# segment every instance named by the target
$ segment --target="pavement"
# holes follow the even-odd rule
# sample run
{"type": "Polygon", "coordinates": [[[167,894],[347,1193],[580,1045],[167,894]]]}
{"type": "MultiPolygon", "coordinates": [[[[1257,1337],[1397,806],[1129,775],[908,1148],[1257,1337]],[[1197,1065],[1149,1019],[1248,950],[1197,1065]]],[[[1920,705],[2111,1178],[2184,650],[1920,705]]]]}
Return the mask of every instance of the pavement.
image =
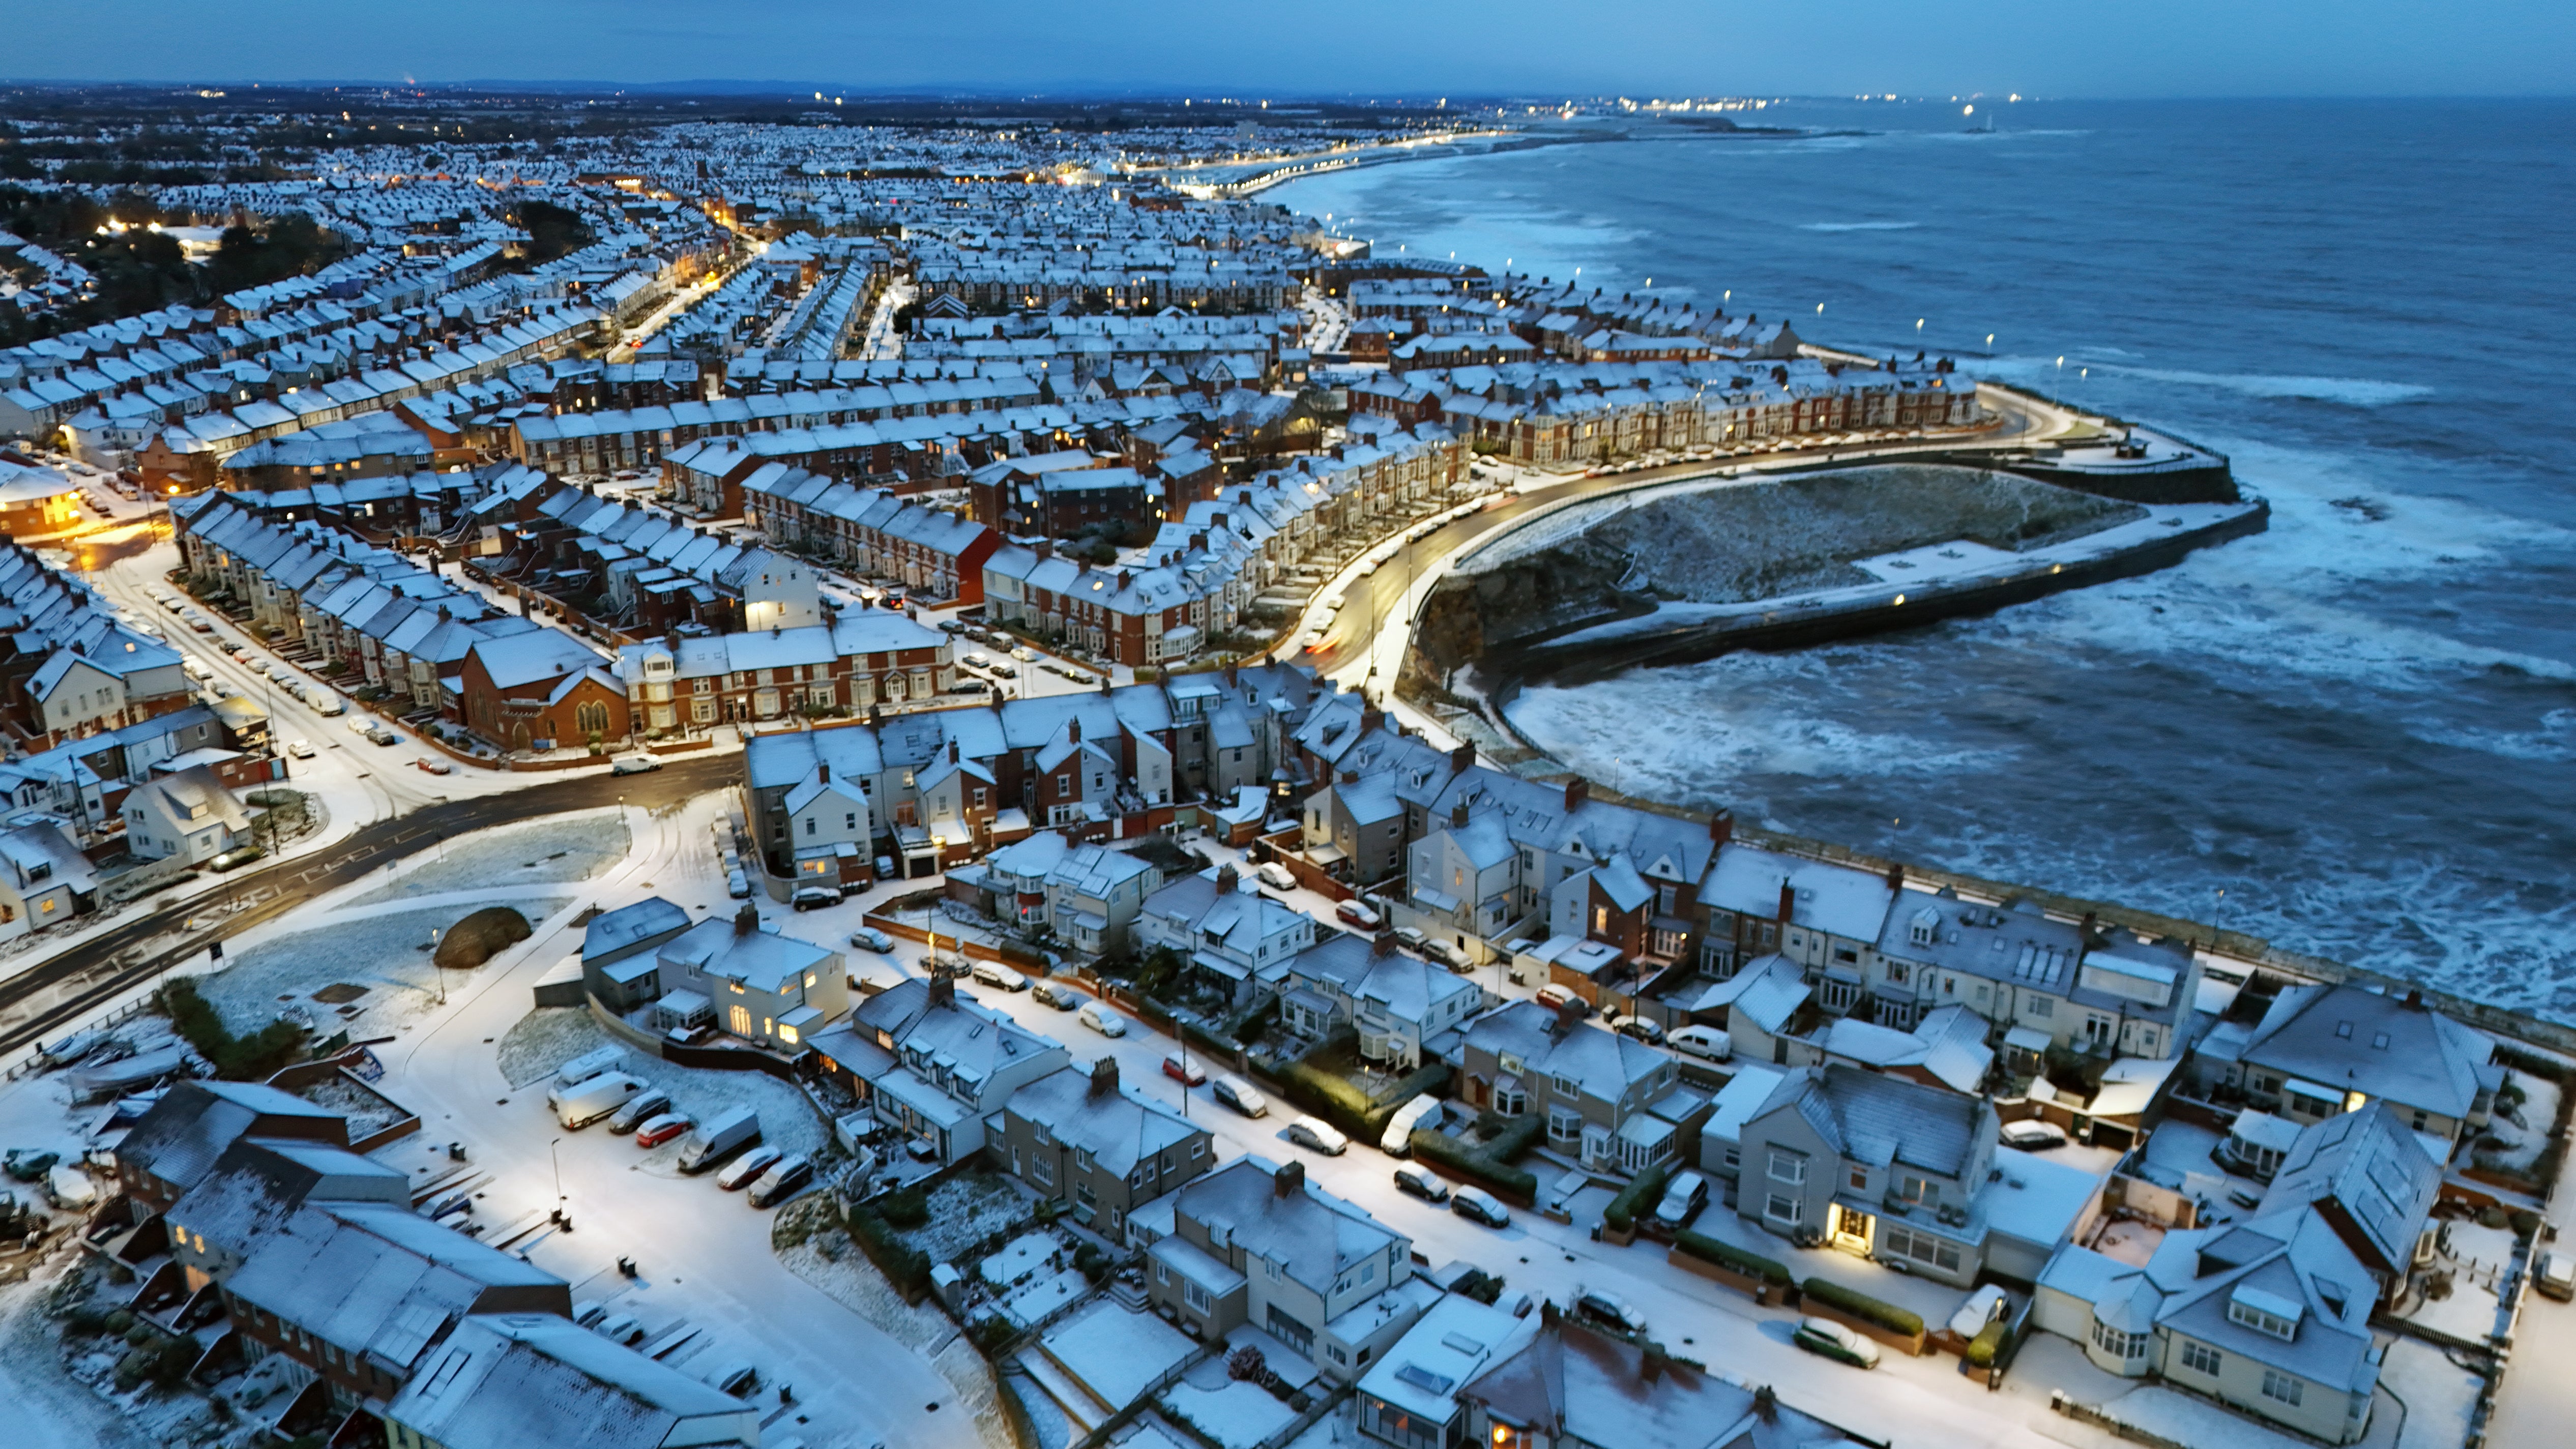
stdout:
{"type": "MultiPolygon", "coordinates": [[[[2487,1428],[2487,1449],[2562,1449],[2576,1424],[2576,1375],[2565,1370],[2576,1363],[2576,1304],[2558,1301],[2527,1290],[2513,1334],[2510,1367],[2502,1379],[2487,1428]]],[[[2576,1252],[2576,1237],[2568,1231],[2576,1222],[2576,1202],[2567,1191],[2567,1168],[2562,1158],[2561,1172],[2543,1216],[2542,1251],[2576,1252]]]]}

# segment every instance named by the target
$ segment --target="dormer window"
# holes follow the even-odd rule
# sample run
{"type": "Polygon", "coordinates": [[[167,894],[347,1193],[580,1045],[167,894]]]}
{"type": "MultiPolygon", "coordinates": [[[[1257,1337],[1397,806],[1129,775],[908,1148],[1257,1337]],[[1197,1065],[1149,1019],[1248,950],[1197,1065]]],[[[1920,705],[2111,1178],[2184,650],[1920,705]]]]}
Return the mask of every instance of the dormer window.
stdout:
{"type": "Polygon", "coordinates": [[[2229,1321],[2285,1341],[2294,1341],[2303,1306],[2281,1296],[2254,1287],[2239,1285],[2231,1295],[2228,1310],[2229,1321]]]}
{"type": "Polygon", "coordinates": [[[1927,947],[1935,944],[1941,920],[1937,909],[1927,907],[1911,919],[1908,937],[1913,945],[1927,947]]]}

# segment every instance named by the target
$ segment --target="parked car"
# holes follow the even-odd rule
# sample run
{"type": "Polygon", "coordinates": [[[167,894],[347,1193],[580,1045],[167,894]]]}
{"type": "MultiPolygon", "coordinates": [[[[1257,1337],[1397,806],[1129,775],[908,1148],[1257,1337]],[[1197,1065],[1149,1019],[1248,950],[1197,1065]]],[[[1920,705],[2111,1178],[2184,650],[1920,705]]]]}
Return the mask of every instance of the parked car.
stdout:
{"type": "Polygon", "coordinates": [[[566,1130],[577,1130],[612,1114],[634,1096],[647,1089],[645,1082],[623,1073],[607,1072],[568,1088],[559,1087],[549,1092],[548,1104],[566,1130]]]}
{"type": "Polygon", "coordinates": [[[662,760],[647,753],[616,758],[612,765],[612,775],[627,775],[654,772],[663,768],[662,760]]]}
{"type": "Polygon", "coordinates": [[[1257,1118],[1266,1115],[1269,1109],[1266,1098],[1254,1087],[1238,1078],[1227,1076],[1215,1078],[1210,1094],[1217,1100],[1247,1117],[1257,1118]]]}
{"type": "Polygon", "coordinates": [[[1621,1020],[1616,1027],[1617,1031],[1649,1045],[1661,1045],[1665,1038],[1665,1033],[1658,1023],[1639,1017],[1631,1016],[1621,1020]]]}
{"type": "Polygon", "coordinates": [[[2532,1282],[2535,1289],[2546,1296],[2563,1301],[2576,1300],[2576,1259],[2566,1252],[2553,1250],[2542,1254],[2533,1270],[2532,1282]]]}
{"type": "Polygon", "coordinates": [[[677,1164],[683,1173],[699,1173],[729,1154],[758,1141],[762,1131],[754,1108],[738,1107],[717,1114],[696,1128],[682,1145],[677,1164]]]}
{"type": "Polygon", "coordinates": [[[219,853],[209,861],[209,869],[216,873],[223,873],[251,863],[265,856],[267,852],[259,846],[242,846],[219,853]]]}
{"type": "Polygon", "coordinates": [[[672,1102],[667,1092],[657,1088],[650,1088],[627,1101],[629,1102],[610,1118],[607,1125],[612,1132],[622,1134],[633,1131],[650,1118],[672,1110],[672,1102]]]}
{"type": "Polygon", "coordinates": [[[1275,861],[1260,864],[1256,873],[1263,884],[1277,890],[1286,891],[1297,888],[1297,879],[1285,865],[1275,861]]]}
{"type": "Polygon", "coordinates": [[[1583,1005],[1581,999],[1571,989],[1557,983],[1550,983],[1540,987],[1534,992],[1533,999],[1539,1004],[1552,1010],[1561,1010],[1569,1004],[1583,1005]]]}
{"type": "Polygon", "coordinates": [[[1393,1175],[1397,1189],[1434,1204],[1446,1202],[1451,1195],[1448,1183],[1428,1168],[1407,1162],[1395,1168],[1393,1175]]]}
{"type": "Polygon", "coordinates": [[[1428,1093],[1417,1096],[1397,1109],[1384,1128],[1380,1142],[1381,1150],[1392,1156],[1409,1156],[1411,1134],[1425,1122],[1437,1127],[1443,1111],[1441,1099],[1428,1093]]]}
{"type": "Polygon", "coordinates": [[[1577,1317],[1623,1333],[1642,1334],[1648,1329],[1644,1316],[1622,1298],[1603,1290],[1589,1290],[1578,1293],[1572,1308],[1577,1317]]]}
{"type": "Polygon", "coordinates": [[[1502,1203],[1483,1190],[1470,1186],[1459,1186],[1451,1192],[1450,1206],[1453,1213],[1496,1229],[1509,1227],[1510,1215],[1502,1203]]]}
{"type": "Polygon", "coordinates": [[[727,1191],[738,1190],[761,1176],[785,1155],[784,1150],[773,1146],[762,1145],[754,1148],[719,1173],[716,1180],[719,1187],[727,1191]]]}
{"type": "Polygon", "coordinates": [[[793,909],[800,912],[832,907],[840,904],[844,898],[843,893],[837,886],[801,886],[793,892],[790,903],[793,909]]]}
{"type": "Polygon", "coordinates": [[[419,757],[410,762],[424,772],[436,775],[447,775],[455,773],[453,764],[445,760],[432,757],[419,757]]]}
{"type": "Polygon", "coordinates": [[[365,737],[372,743],[379,746],[391,746],[400,743],[400,736],[392,730],[380,724],[369,725],[364,732],[365,737]]]}
{"type": "Polygon", "coordinates": [[[1378,911],[1361,901],[1355,899],[1342,901],[1336,906],[1336,915],[1344,922],[1360,930],[1374,932],[1383,925],[1383,917],[1378,911]]]}
{"type": "Polygon", "coordinates": [[[729,868],[727,875],[728,897],[735,899],[748,899],[752,893],[752,887],[747,873],[739,867],[729,868]]]}
{"type": "Polygon", "coordinates": [[[342,715],[346,709],[345,703],[336,693],[318,686],[310,686],[303,693],[308,704],[316,713],[326,717],[342,715]]]}
{"type": "Polygon", "coordinates": [[[693,1125],[692,1119],[685,1114],[666,1112],[648,1119],[638,1127],[635,1141],[640,1148],[653,1148],[679,1137],[693,1125]]]}
{"type": "Polygon", "coordinates": [[[1427,940],[1424,946],[1424,953],[1427,958],[1442,965],[1454,973],[1465,974],[1472,972],[1474,964],[1464,951],[1449,942],[1441,940],[1427,940]]]}
{"type": "Polygon", "coordinates": [[[1009,652],[1013,659],[1022,662],[1034,662],[1038,657],[1035,652],[1025,647],[1014,647],[1009,652]]]}
{"type": "Polygon", "coordinates": [[[1653,1224],[1666,1231],[1676,1232],[1687,1227],[1706,1206],[1709,1199],[1709,1188],[1707,1178],[1698,1171],[1685,1171],[1672,1178],[1653,1214],[1653,1224]]]}
{"type": "Polygon", "coordinates": [[[1169,1054],[1163,1059],[1162,1068],[1164,1075],[1181,1082],[1187,1087],[1203,1086],[1208,1080],[1207,1073],[1197,1064],[1185,1062],[1179,1054],[1169,1054]]]}
{"type": "Polygon", "coordinates": [[[204,661],[194,654],[182,654],[183,671],[191,678],[201,681],[212,677],[212,670],[204,661]]]}
{"type": "Polygon", "coordinates": [[[1329,1155],[1340,1156],[1347,1150],[1349,1143],[1347,1136],[1331,1125],[1311,1116],[1302,1116],[1289,1123],[1285,1135],[1292,1142],[1329,1155]]]}
{"type": "Polygon", "coordinates": [[[620,1314],[606,1319],[595,1327],[594,1331],[620,1345],[631,1346],[645,1337],[645,1329],[641,1321],[631,1314],[620,1314]]]}
{"type": "Polygon", "coordinates": [[[1725,1030],[1697,1024],[1676,1029],[1666,1035],[1666,1044],[1682,1054],[1713,1061],[1723,1061],[1731,1058],[1731,1039],[1725,1030]]]}
{"type": "Polygon", "coordinates": [[[1032,1000],[1060,1011],[1076,1011],[1084,1002],[1083,994],[1071,987],[1040,980],[1032,987],[1032,1000]]]}
{"type": "Polygon", "coordinates": [[[2003,1145],[2026,1151],[2044,1151],[2064,1146],[2067,1141],[2065,1131],[2045,1120],[2033,1118],[2006,1123],[2000,1129],[1999,1138],[2003,1145]]]}
{"type": "Polygon", "coordinates": [[[1415,927],[1405,926],[1396,928],[1394,933],[1400,943],[1418,952],[1423,952],[1428,944],[1428,939],[1422,931],[1415,927]]]}
{"type": "Polygon", "coordinates": [[[1879,1346],[1847,1326],[1828,1319],[1810,1316],[1803,1318],[1793,1333],[1791,1342],[1803,1350],[1861,1368],[1874,1368],[1879,1360],[1879,1346]]]}
{"type": "Polygon", "coordinates": [[[315,758],[317,751],[307,740],[297,739],[288,742],[286,748],[289,755],[297,759],[310,759],[315,758]]]}
{"type": "Polygon", "coordinates": [[[1079,1010],[1078,1019],[1085,1025],[1105,1036],[1116,1038],[1126,1034],[1126,1022],[1114,1009],[1099,1001],[1085,1003],[1079,1010]]]}
{"type": "Polygon", "coordinates": [[[775,1205],[812,1182],[814,1173],[812,1161],[801,1153],[778,1160],[751,1187],[748,1199],[752,1208],[761,1209],[775,1205]]]}
{"type": "Polygon", "coordinates": [[[625,1048],[610,1044],[566,1060],[560,1065],[552,1086],[559,1088],[568,1088],[603,1074],[618,1066],[624,1060],[625,1048]]]}
{"type": "Polygon", "coordinates": [[[1008,992],[1015,992],[1029,989],[1031,984],[1028,978],[1018,971],[994,961],[976,961],[970,971],[975,981],[1008,992]]]}
{"type": "Polygon", "coordinates": [[[980,652],[968,652],[960,662],[969,667],[976,669],[989,669],[993,667],[993,662],[980,652]]]}
{"type": "Polygon", "coordinates": [[[862,926],[851,933],[849,940],[852,945],[882,954],[891,953],[895,948],[894,940],[889,934],[877,928],[862,926]]]}
{"type": "Polygon", "coordinates": [[[572,1311],[573,1320],[579,1327],[592,1328],[604,1322],[608,1316],[608,1307],[594,1300],[585,1300],[574,1303],[572,1311]]]}
{"type": "Polygon", "coordinates": [[[757,1387],[758,1375],[754,1364],[746,1360],[732,1360],[704,1376],[704,1382],[724,1393],[737,1397],[746,1397],[757,1387]]]}

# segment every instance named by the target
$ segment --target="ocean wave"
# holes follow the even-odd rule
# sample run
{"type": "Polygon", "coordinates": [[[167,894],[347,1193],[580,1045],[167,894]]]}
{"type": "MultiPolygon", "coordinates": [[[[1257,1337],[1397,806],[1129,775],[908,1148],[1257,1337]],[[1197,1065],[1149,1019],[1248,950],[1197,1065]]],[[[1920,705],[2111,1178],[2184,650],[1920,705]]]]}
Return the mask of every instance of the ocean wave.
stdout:
{"type": "Polygon", "coordinates": [[[2427,385],[2370,379],[2289,375],[2211,373],[2186,370],[2147,368],[2107,362],[2094,364],[2104,370],[2151,381],[2218,388],[2260,398],[2286,398],[2332,402],[2361,407],[2379,407],[2429,396],[2436,390],[2427,385]]]}
{"type": "Polygon", "coordinates": [[[1897,231],[1919,228],[1923,223],[1912,221],[1866,221],[1862,222],[1815,222],[1800,224],[1797,229],[1806,231],[1825,232],[1850,232],[1897,231]]]}

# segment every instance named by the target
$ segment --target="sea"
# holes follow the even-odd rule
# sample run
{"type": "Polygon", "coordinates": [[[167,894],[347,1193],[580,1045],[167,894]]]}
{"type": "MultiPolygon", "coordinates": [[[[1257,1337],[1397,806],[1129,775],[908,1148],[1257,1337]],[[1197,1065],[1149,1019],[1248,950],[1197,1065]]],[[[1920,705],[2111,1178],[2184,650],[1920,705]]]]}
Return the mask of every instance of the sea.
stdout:
{"type": "Polygon", "coordinates": [[[1913,632],[1787,654],[1746,654],[1521,694],[1512,721],[1555,757],[1624,793],[1705,808],[1904,859],[2170,914],[2563,1021],[2576,1021],[2576,608],[2576,104],[2565,102],[1989,102],[1777,102],[1738,117],[1813,134],[1715,136],[1615,118],[1578,126],[1580,142],[1327,174],[1263,194],[1389,252],[1449,257],[1625,292],[1672,289],[1855,351],[1956,357],[1963,369],[2170,430],[2230,455],[2241,483],[2272,502],[2271,529],[2156,574],[1913,632]]]}

